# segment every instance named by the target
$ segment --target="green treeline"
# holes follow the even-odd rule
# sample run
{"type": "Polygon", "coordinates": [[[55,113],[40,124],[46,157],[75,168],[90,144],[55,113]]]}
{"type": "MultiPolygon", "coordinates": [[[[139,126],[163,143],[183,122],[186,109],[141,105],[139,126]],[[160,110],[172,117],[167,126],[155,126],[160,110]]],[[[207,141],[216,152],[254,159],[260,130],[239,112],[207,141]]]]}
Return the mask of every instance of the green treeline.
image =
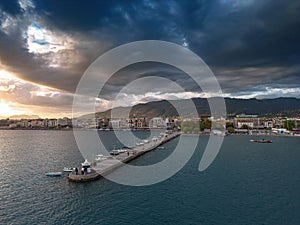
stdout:
{"type": "Polygon", "coordinates": [[[206,129],[211,129],[211,122],[208,118],[204,118],[199,121],[183,121],[181,124],[181,128],[182,132],[187,133],[199,133],[199,131],[204,131],[206,129]]]}
{"type": "Polygon", "coordinates": [[[283,127],[286,128],[288,130],[292,130],[294,128],[299,124],[296,123],[295,125],[295,122],[291,120],[286,120],[285,122],[284,120],[283,127]]]}

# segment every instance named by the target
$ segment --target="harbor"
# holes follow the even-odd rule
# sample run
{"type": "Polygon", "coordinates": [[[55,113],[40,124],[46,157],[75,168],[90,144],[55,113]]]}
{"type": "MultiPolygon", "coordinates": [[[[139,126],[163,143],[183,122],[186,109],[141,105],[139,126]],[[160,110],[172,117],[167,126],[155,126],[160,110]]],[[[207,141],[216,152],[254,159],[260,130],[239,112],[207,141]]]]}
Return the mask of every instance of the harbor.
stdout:
{"type": "Polygon", "coordinates": [[[146,153],[154,150],[165,143],[181,135],[181,133],[177,131],[171,131],[163,134],[162,136],[153,138],[150,140],[146,140],[142,143],[137,143],[134,147],[126,149],[118,150],[113,150],[110,154],[112,155],[108,156],[99,155],[96,157],[94,162],[90,163],[86,160],[82,163],[82,167],[81,171],[76,170],[71,172],[68,176],[68,180],[75,182],[83,182],[92,181],[100,178],[112,172],[116,169],[121,167],[125,163],[127,163],[146,153]]]}

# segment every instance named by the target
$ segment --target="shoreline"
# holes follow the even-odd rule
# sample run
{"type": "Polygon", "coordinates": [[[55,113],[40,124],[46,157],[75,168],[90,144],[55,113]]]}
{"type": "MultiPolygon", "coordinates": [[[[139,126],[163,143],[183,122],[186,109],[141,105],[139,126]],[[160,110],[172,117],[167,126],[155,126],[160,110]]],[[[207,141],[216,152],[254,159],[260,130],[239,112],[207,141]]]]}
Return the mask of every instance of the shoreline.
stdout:
{"type": "Polygon", "coordinates": [[[111,129],[107,130],[92,128],[76,128],[71,127],[67,128],[41,128],[43,127],[35,128],[14,128],[4,127],[0,127],[0,130],[80,130],[85,131],[94,130],[106,132],[109,131],[143,131],[160,130],[166,130],[166,128],[147,128],[129,129],[111,129]]]}
{"type": "MultiPolygon", "coordinates": [[[[292,135],[276,134],[229,134],[222,137],[231,136],[261,136],[278,137],[293,137],[300,138],[300,134],[292,135]]],[[[189,134],[183,133],[180,135],[187,136],[211,136],[211,134],[189,134]]],[[[218,135],[213,135],[212,133],[212,136],[216,136],[218,135]]]]}
{"type": "MultiPolygon", "coordinates": [[[[154,129],[118,129],[112,130],[114,129],[108,130],[93,129],[77,128],[6,128],[0,127],[0,131],[4,130],[9,131],[71,131],[75,130],[80,131],[85,131],[96,130],[101,132],[120,131],[150,131],[154,129]]],[[[250,134],[242,133],[231,133],[226,135],[223,137],[230,136],[261,136],[280,137],[296,137],[300,138],[300,134],[284,134],[264,133],[259,133],[261,134],[255,133],[250,134]]],[[[214,135],[209,133],[205,134],[201,134],[181,133],[181,135],[186,136],[209,136],[214,135]]],[[[163,129],[159,128],[153,130],[165,130],[163,129]]]]}

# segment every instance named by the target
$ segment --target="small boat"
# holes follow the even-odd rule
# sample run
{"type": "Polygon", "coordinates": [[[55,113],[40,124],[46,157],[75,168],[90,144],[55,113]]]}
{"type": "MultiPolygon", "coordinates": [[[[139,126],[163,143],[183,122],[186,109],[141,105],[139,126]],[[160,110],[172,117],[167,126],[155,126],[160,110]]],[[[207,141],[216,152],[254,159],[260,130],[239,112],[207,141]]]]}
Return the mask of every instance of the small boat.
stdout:
{"type": "Polygon", "coordinates": [[[128,151],[125,149],[119,149],[118,152],[121,153],[126,153],[128,151]]]}
{"type": "Polygon", "coordinates": [[[272,140],[258,139],[253,139],[255,140],[250,140],[250,142],[264,143],[272,143],[272,140]]]}
{"type": "Polygon", "coordinates": [[[63,171],[66,172],[70,172],[75,171],[75,168],[69,167],[64,167],[63,171]]]}
{"type": "Polygon", "coordinates": [[[110,153],[110,155],[119,155],[120,154],[119,150],[112,150],[110,153]]]}
{"type": "Polygon", "coordinates": [[[98,162],[100,162],[105,160],[109,157],[107,156],[105,156],[101,154],[97,154],[99,155],[96,155],[95,161],[98,162]]]}
{"type": "Polygon", "coordinates": [[[134,146],[123,146],[122,149],[130,149],[134,148],[134,146]]]}
{"type": "Polygon", "coordinates": [[[136,146],[141,146],[145,144],[142,142],[138,142],[137,141],[136,146]]]}
{"type": "Polygon", "coordinates": [[[45,174],[47,175],[45,176],[53,177],[57,177],[62,175],[62,172],[50,172],[45,174]]]}

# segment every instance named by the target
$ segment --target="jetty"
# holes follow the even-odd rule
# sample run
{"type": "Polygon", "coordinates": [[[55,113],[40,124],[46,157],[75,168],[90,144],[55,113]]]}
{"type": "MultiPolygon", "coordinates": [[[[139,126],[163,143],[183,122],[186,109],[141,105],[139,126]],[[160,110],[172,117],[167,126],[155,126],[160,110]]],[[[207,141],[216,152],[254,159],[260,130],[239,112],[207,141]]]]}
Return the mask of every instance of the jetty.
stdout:
{"type": "MultiPolygon", "coordinates": [[[[173,131],[164,134],[163,136],[156,138],[152,138],[152,140],[148,140],[142,144],[133,147],[117,155],[103,157],[102,160],[97,160],[90,164],[90,168],[86,168],[85,171],[80,172],[76,171],[72,171],[68,176],[68,180],[76,182],[83,182],[92,181],[100,178],[110,173],[116,169],[129,162],[146,153],[154,150],[161,145],[181,135],[181,133],[177,131],[173,131]]],[[[85,167],[89,167],[86,160],[82,165],[85,167]]]]}

